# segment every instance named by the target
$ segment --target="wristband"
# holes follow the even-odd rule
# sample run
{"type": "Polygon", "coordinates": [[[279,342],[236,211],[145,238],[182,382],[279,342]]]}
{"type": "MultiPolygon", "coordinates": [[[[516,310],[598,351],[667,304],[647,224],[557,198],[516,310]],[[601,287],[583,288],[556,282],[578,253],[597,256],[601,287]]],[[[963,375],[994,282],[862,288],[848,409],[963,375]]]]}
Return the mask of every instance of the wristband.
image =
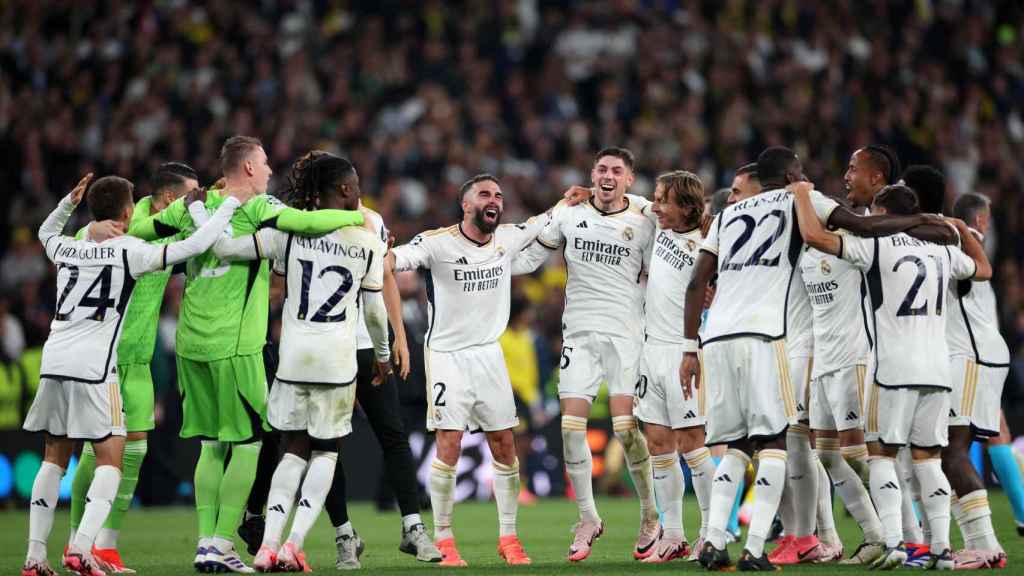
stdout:
{"type": "Polygon", "coordinates": [[[697,353],[699,349],[699,345],[698,340],[694,339],[684,339],[683,344],[683,353],[697,353]]]}

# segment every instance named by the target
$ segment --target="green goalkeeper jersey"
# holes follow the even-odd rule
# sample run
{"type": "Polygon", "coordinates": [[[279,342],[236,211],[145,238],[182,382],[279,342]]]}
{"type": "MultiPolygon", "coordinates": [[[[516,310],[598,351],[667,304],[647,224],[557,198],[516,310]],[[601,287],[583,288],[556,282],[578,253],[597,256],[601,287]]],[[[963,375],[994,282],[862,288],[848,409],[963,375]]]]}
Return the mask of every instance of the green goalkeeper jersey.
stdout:
{"type": "MultiPolygon", "coordinates": [[[[150,362],[154,351],[159,317],[166,285],[172,273],[172,267],[144,274],[136,280],[129,303],[123,318],[123,328],[117,347],[118,364],[137,364],[150,362]]],[[[134,208],[129,227],[151,217],[152,197],[148,196],[139,201],[134,208]]],[[[158,239],[152,242],[161,244],[167,243],[177,240],[176,235],[158,239]]],[[[83,239],[86,229],[84,226],[77,234],[75,238],[83,239]]]]}
{"type": "MultiPolygon", "coordinates": [[[[207,362],[236,356],[260,353],[266,340],[269,311],[269,264],[264,260],[230,263],[221,261],[209,250],[189,261],[186,267],[186,284],[176,335],[176,354],[188,359],[207,362]]],[[[326,210],[307,212],[287,207],[274,197],[265,194],[253,198],[236,210],[225,233],[233,237],[249,235],[264,227],[310,235],[323,234],[348,225],[362,225],[364,216],[356,211],[326,210]]],[[[179,199],[151,219],[133,223],[129,230],[130,234],[146,239],[194,230],[194,225],[183,200],[179,199]]],[[[226,199],[216,190],[207,193],[206,208],[215,211],[226,199]]]]}

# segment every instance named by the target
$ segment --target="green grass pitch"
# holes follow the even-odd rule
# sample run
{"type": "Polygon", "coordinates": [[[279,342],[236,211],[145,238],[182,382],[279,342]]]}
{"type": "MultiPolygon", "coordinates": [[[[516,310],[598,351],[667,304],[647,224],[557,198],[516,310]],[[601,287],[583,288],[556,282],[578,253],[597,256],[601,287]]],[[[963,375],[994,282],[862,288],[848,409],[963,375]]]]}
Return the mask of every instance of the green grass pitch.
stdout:
{"type": "MultiPolygon", "coordinates": [[[[677,571],[704,572],[698,565],[680,561],[662,565],[644,565],[631,559],[631,549],[638,526],[638,506],[635,500],[623,498],[601,498],[598,503],[606,528],[604,536],[596,543],[591,558],[578,565],[571,565],[565,559],[575,515],[575,503],[562,499],[543,500],[534,506],[519,508],[519,534],[534,565],[514,569],[519,574],[611,574],[677,571]]],[[[191,562],[195,544],[195,513],[186,507],[160,509],[134,509],[127,515],[121,538],[121,549],[126,562],[144,576],[167,576],[193,573],[191,562]]],[[[360,504],[351,507],[350,516],[367,547],[362,559],[363,570],[378,574],[396,574],[414,571],[437,570],[449,572],[436,566],[420,563],[397,550],[400,536],[398,513],[379,514],[368,505],[360,504]]],[[[456,539],[469,568],[457,571],[463,574],[488,573],[510,570],[496,555],[497,527],[496,510],[492,502],[456,504],[454,520],[456,539]]],[[[27,534],[28,512],[20,510],[0,512],[0,574],[15,574],[24,560],[27,534]]],[[[1018,573],[1024,561],[1024,539],[1017,535],[1007,500],[1000,491],[992,491],[990,495],[997,534],[1010,557],[1006,573],[1018,573]]],[[[324,513],[307,540],[307,554],[315,572],[335,573],[333,533],[324,513]]],[[[67,537],[67,505],[62,502],[49,545],[51,565],[59,564],[60,554],[67,537]]],[[[807,575],[868,573],[865,569],[831,565],[785,567],[783,571],[807,575]]],[[[860,533],[853,521],[837,508],[836,519],[848,553],[860,542],[860,533]]],[[[686,526],[690,540],[695,540],[699,514],[694,498],[688,493],[684,504],[686,526]]],[[[953,547],[961,546],[960,533],[953,526],[953,547]]],[[[734,560],[740,555],[739,545],[732,545],[729,552],[734,560]]],[[[252,559],[243,552],[243,559],[249,563],[252,559]]]]}

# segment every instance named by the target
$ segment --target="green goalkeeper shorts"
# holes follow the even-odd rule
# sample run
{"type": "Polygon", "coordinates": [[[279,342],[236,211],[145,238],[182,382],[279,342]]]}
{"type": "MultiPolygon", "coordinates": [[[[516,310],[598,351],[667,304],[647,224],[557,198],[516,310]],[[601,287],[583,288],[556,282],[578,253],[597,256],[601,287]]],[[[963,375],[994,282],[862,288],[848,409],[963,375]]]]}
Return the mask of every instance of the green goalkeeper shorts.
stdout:
{"type": "Polygon", "coordinates": [[[198,437],[226,442],[246,442],[258,436],[261,431],[270,431],[266,421],[267,386],[262,353],[205,362],[187,359],[180,356],[176,358],[179,385],[183,399],[183,422],[180,434],[182,438],[198,437]]]}
{"type": "Polygon", "coordinates": [[[118,364],[117,369],[118,378],[124,407],[127,432],[147,432],[155,429],[154,406],[154,385],[151,372],[151,365],[147,363],[118,364]]]}

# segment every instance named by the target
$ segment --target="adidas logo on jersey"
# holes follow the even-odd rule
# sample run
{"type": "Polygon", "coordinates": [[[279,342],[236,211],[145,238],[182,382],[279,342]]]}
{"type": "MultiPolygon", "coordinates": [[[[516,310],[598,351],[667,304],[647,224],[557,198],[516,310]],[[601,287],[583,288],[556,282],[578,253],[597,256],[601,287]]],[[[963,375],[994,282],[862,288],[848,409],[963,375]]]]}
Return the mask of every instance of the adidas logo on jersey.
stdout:
{"type": "Polygon", "coordinates": [[[587,222],[586,221],[582,221],[578,223],[576,227],[585,229],[588,228],[587,222]]]}
{"type": "Polygon", "coordinates": [[[884,490],[885,489],[894,489],[898,490],[899,486],[893,482],[889,481],[882,485],[880,489],[884,490]]]}
{"type": "Polygon", "coordinates": [[[283,508],[280,504],[276,504],[268,508],[268,511],[271,511],[279,513],[284,514],[285,512],[283,508]]]}
{"type": "Polygon", "coordinates": [[[49,508],[49,506],[45,500],[45,499],[41,498],[31,502],[32,507],[33,506],[39,506],[45,508],[49,508]]]}
{"type": "Polygon", "coordinates": [[[761,486],[771,486],[771,484],[764,477],[760,477],[755,483],[756,485],[761,486]]]}
{"type": "Polygon", "coordinates": [[[713,479],[713,482],[727,482],[732,483],[732,481],[731,477],[727,474],[723,474],[713,479]]]}
{"type": "Polygon", "coordinates": [[[940,496],[949,496],[949,493],[944,489],[943,488],[939,488],[928,497],[932,498],[940,496]]]}
{"type": "Polygon", "coordinates": [[[299,501],[298,506],[300,507],[311,508],[311,504],[308,500],[304,498],[299,501]]]}
{"type": "Polygon", "coordinates": [[[460,257],[457,261],[456,259],[456,263],[465,265],[469,263],[465,257],[460,257]]]}
{"type": "Polygon", "coordinates": [[[696,414],[691,410],[689,410],[684,416],[684,418],[688,419],[691,418],[695,418],[696,416],[696,414]]]}
{"type": "Polygon", "coordinates": [[[856,412],[851,411],[847,414],[846,419],[846,421],[855,421],[859,418],[856,412]]]}

